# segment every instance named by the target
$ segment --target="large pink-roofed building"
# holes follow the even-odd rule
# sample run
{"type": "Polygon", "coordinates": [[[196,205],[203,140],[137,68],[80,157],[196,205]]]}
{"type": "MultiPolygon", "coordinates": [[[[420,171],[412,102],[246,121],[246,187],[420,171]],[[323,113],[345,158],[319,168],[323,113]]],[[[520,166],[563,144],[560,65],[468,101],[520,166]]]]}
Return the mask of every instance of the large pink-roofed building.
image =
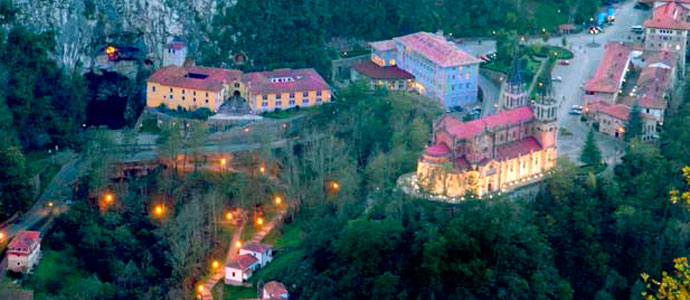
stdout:
{"type": "Polygon", "coordinates": [[[330,87],[322,77],[313,69],[279,69],[269,72],[257,72],[245,74],[241,80],[246,87],[246,95],[251,111],[255,113],[259,113],[271,111],[278,109],[287,109],[297,107],[307,107],[329,102],[331,101],[331,91],[330,87]]]}
{"type": "Polygon", "coordinates": [[[415,77],[411,87],[421,94],[438,100],[444,107],[463,106],[469,106],[477,103],[479,59],[459,49],[453,42],[446,40],[443,36],[426,32],[419,32],[383,41],[370,43],[372,48],[371,61],[381,68],[388,67],[396,67],[415,77]]]}
{"type": "Polygon", "coordinates": [[[417,184],[424,192],[434,195],[441,195],[454,198],[460,198],[470,193],[481,197],[504,191],[540,178],[547,172],[555,167],[556,162],[557,112],[558,103],[551,98],[540,98],[531,106],[522,106],[472,121],[464,122],[450,115],[446,115],[434,123],[433,144],[425,149],[418,162],[416,176],[417,184]]]}

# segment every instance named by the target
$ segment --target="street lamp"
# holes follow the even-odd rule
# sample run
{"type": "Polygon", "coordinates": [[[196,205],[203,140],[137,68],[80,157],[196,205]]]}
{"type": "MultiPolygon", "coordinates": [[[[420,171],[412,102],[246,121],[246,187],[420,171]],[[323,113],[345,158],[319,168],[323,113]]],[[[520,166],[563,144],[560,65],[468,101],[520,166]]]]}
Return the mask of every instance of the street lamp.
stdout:
{"type": "Polygon", "coordinates": [[[339,190],[340,186],[338,182],[333,181],[330,185],[331,189],[335,191],[339,190]]]}
{"type": "Polygon", "coordinates": [[[203,292],[204,288],[203,284],[199,283],[199,285],[197,287],[197,291],[200,295],[203,292]]]}
{"type": "Polygon", "coordinates": [[[2,239],[3,241],[5,237],[5,233],[4,232],[0,232],[0,242],[2,239]]]}
{"type": "Polygon", "coordinates": [[[259,169],[260,173],[263,173],[261,174],[265,173],[265,167],[261,166],[259,169]]]}
{"type": "Polygon", "coordinates": [[[235,246],[238,248],[240,248],[242,246],[242,242],[238,240],[238,241],[235,242],[235,246]]]}
{"type": "Polygon", "coordinates": [[[107,193],[104,197],[104,199],[106,203],[107,204],[111,204],[113,202],[114,198],[112,194],[111,193],[107,193]]]}
{"type": "Polygon", "coordinates": [[[217,269],[220,267],[220,263],[216,260],[213,260],[211,264],[212,269],[216,270],[217,269]]]}
{"type": "Polygon", "coordinates": [[[260,217],[256,219],[256,224],[259,225],[263,225],[264,221],[263,218],[260,217]]]}
{"type": "Polygon", "coordinates": [[[154,207],[154,213],[157,217],[161,217],[165,212],[165,206],[161,204],[159,204],[154,207]]]}
{"type": "Polygon", "coordinates": [[[281,204],[282,200],[283,199],[279,196],[276,196],[274,202],[275,200],[275,204],[277,205],[281,204]]]}
{"type": "Polygon", "coordinates": [[[231,212],[227,212],[225,218],[227,219],[225,220],[231,221],[233,218],[233,213],[231,212]]]}
{"type": "Polygon", "coordinates": [[[221,158],[220,161],[220,166],[223,167],[226,165],[226,160],[225,158],[221,158]]]}

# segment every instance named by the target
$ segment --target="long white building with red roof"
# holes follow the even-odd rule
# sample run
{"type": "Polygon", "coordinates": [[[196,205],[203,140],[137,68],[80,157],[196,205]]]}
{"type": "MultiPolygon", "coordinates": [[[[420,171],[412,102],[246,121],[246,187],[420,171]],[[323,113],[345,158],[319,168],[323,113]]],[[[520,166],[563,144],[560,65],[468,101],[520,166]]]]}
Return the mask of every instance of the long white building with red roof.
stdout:
{"type": "Polygon", "coordinates": [[[39,231],[20,231],[12,240],[8,245],[7,256],[8,261],[7,264],[7,269],[16,272],[27,272],[33,268],[38,263],[40,256],[40,246],[41,240],[39,231]]]}
{"type": "Polygon", "coordinates": [[[481,197],[514,188],[541,177],[556,166],[556,139],[558,130],[557,119],[557,103],[548,92],[547,96],[539,96],[534,104],[519,107],[479,119],[465,122],[447,114],[434,124],[433,145],[427,147],[419,159],[416,174],[417,184],[425,193],[456,198],[463,197],[468,193],[481,197]]]}

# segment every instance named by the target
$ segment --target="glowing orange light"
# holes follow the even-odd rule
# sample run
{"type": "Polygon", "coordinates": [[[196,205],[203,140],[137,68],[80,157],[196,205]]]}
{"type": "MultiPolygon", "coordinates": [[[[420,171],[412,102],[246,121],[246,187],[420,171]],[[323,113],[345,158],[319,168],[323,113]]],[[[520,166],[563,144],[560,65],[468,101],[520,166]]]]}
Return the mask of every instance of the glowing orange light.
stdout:
{"type": "Polygon", "coordinates": [[[259,217],[258,219],[257,217],[256,224],[259,225],[263,225],[264,221],[263,218],[259,217]]]}
{"type": "Polygon", "coordinates": [[[163,215],[165,211],[165,207],[163,205],[159,204],[154,207],[154,214],[157,216],[161,216],[163,215]]]}
{"type": "Polygon", "coordinates": [[[5,237],[5,233],[4,232],[0,232],[0,240],[3,240],[5,237]]]}
{"type": "Polygon", "coordinates": [[[276,196],[275,199],[275,203],[277,204],[281,204],[282,200],[283,199],[279,196],[276,196]]]}
{"type": "Polygon", "coordinates": [[[106,194],[105,197],[105,202],[109,204],[113,202],[113,198],[114,199],[112,194],[106,194]]]}
{"type": "Polygon", "coordinates": [[[331,188],[335,190],[338,190],[340,186],[339,185],[337,182],[332,182],[331,184],[331,188]]]}
{"type": "Polygon", "coordinates": [[[114,46],[110,45],[112,46],[107,46],[105,50],[106,55],[111,56],[113,56],[115,53],[117,49],[114,46]]]}
{"type": "Polygon", "coordinates": [[[235,246],[238,248],[240,248],[242,244],[241,241],[236,241],[235,246]]]}
{"type": "Polygon", "coordinates": [[[259,171],[262,173],[266,172],[265,171],[265,169],[263,166],[259,168],[259,171]]]}
{"type": "Polygon", "coordinates": [[[232,212],[227,212],[225,217],[227,218],[225,219],[229,221],[233,219],[233,215],[232,212]]]}
{"type": "Polygon", "coordinates": [[[204,289],[204,286],[201,284],[200,283],[197,287],[197,291],[198,293],[202,293],[204,289]]]}
{"type": "Polygon", "coordinates": [[[211,265],[213,269],[218,269],[220,267],[220,263],[216,260],[214,260],[211,265]]]}
{"type": "Polygon", "coordinates": [[[226,164],[226,160],[227,159],[224,158],[220,159],[220,164],[221,166],[225,166],[226,164]]]}
{"type": "Polygon", "coordinates": [[[48,205],[50,207],[54,206],[53,205],[53,202],[49,202],[48,205]]]}

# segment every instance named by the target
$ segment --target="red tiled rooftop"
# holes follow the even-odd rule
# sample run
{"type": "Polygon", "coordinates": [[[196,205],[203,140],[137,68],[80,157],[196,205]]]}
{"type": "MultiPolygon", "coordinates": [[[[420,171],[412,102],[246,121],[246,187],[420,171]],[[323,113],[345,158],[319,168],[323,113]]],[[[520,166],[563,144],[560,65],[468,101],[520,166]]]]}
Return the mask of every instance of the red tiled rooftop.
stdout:
{"type": "Polygon", "coordinates": [[[409,48],[430,60],[434,63],[442,67],[447,67],[463,65],[478,64],[481,60],[461,50],[453,43],[438,35],[425,32],[419,32],[410,35],[394,38],[393,41],[401,43],[404,48],[409,48]]]}
{"type": "Polygon", "coordinates": [[[180,67],[176,66],[167,66],[158,70],[147,79],[147,82],[157,83],[166,86],[216,92],[220,91],[224,85],[231,81],[240,77],[242,72],[237,70],[195,66],[180,67]],[[200,74],[208,77],[201,79],[187,77],[189,73],[196,74],[200,74]]]}
{"type": "Polygon", "coordinates": [[[440,142],[440,143],[430,146],[425,149],[425,153],[432,156],[445,156],[449,154],[450,154],[451,150],[450,149],[445,142],[440,142]]]}
{"type": "Polygon", "coordinates": [[[249,92],[255,95],[264,94],[291,93],[307,91],[313,91],[330,90],[329,86],[321,76],[313,69],[278,69],[273,71],[248,73],[242,77],[242,81],[247,82],[249,92]],[[285,82],[272,82],[271,78],[291,78],[295,81],[285,82]]]}
{"type": "Polygon", "coordinates": [[[250,243],[247,243],[242,246],[242,250],[246,250],[254,252],[262,253],[266,251],[267,250],[271,249],[271,247],[265,244],[253,242],[248,242],[250,243]]]}
{"type": "Polygon", "coordinates": [[[388,51],[394,49],[395,49],[395,44],[393,40],[386,40],[382,41],[372,42],[368,44],[374,49],[378,51],[388,51]]]}
{"type": "Polygon", "coordinates": [[[603,57],[596,70],[594,76],[585,83],[584,88],[587,91],[605,93],[617,93],[620,87],[619,85],[621,80],[625,74],[628,61],[631,53],[631,49],[622,43],[616,42],[611,42],[606,44],[603,57]]]}
{"type": "Polygon", "coordinates": [[[540,144],[534,137],[529,137],[524,139],[500,146],[496,148],[496,158],[500,160],[510,159],[533,152],[542,150],[542,146],[540,144]]]}
{"type": "Polygon", "coordinates": [[[667,91],[670,89],[671,77],[674,71],[672,67],[675,65],[675,55],[672,55],[670,60],[666,60],[663,53],[654,57],[650,57],[641,72],[637,82],[638,86],[638,103],[640,107],[649,108],[663,109],[667,107],[667,102],[664,97],[667,91]]]}
{"type": "Polygon", "coordinates": [[[244,254],[236,257],[230,261],[231,262],[227,264],[227,267],[235,269],[244,270],[248,268],[254,264],[258,262],[258,260],[253,256],[248,254],[244,254]]]}
{"type": "Polygon", "coordinates": [[[450,134],[460,139],[465,139],[472,138],[486,128],[490,129],[511,124],[517,124],[531,121],[533,118],[533,112],[530,106],[523,106],[517,108],[468,122],[463,122],[457,119],[447,117],[443,119],[447,127],[450,134]]]}
{"type": "Polygon", "coordinates": [[[674,2],[669,2],[655,8],[652,18],[647,20],[642,24],[646,27],[668,29],[685,30],[690,30],[690,24],[685,21],[688,14],[688,9],[674,2]]]}
{"type": "Polygon", "coordinates": [[[270,281],[265,284],[264,284],[263,288],[266,292],[267,295],[264,295],[264,298],[268,296],[270,300],[271,299],[287,299],[286,297],[288,293],[287,289],[286,288],[282,283],[275,281],[270,281]]]}
{"type": "Polygon", "coordinates": [[[376,64],[370,60],[353,65],[353,68],[362,74],[369,78],[374,79],[390,80],[391,79],[414,79],[413,75],[401,69],[396,66],[383,67],[376,64]]]}
{"type": "Polygon", "coordinates": [[[29,231],[21,230],[12,240],[8,246],[10,248],[31,249],[35,244],[40,242],[40,231],[29,231]]]}

